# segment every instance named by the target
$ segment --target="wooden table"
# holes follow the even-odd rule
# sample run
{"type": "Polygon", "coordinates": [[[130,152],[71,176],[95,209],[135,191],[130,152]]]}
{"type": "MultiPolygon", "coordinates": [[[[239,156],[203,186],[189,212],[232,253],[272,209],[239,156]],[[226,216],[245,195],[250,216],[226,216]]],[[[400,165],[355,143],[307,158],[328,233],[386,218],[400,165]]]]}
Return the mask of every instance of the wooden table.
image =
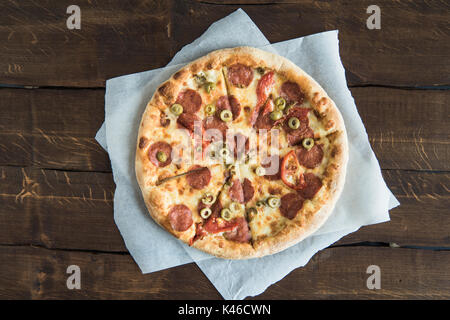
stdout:
{"type": "Polygon", "coordinates": [[[341,55],[350,88],[378,159],[387,184],[402,204],[391,212],[391,222],[365,227],[316,254],[306,267],[297,269],[259,295],[257,299],[303,299],[354,298],[435,299],[450,298],[450,182],[449,114],[450,94],[450,4],[445,1],[334,1],[290,0],[275,4],[271,1],[162,1],[79,0],[17,1],[0,2],[0,222],[0,298],[65,299],[145,298],[150,299],[222,298],[194,263],[142,276],[128,252],[113,220],[114,185],[108,155],[93,138],[104,119],[105,80],[112,77],[162,67],[184,46],[202,34],[210,24],[242,7],[272,43],[328,30],[339,29],[341,55]],[[79,265],[82,273],[82,290],[69,290],[66,286],[68,265],[79,265]],[[381,9],[381,30],[370,30],[366,27],[367,7],[376,3],[381,9]],[[66,7],[76,3],[81,9],[81,30],[68,30],[66,7]],[[381,270],[381,290],[369,290],[366,285],[368,265],[378,265],[381,270]]]}

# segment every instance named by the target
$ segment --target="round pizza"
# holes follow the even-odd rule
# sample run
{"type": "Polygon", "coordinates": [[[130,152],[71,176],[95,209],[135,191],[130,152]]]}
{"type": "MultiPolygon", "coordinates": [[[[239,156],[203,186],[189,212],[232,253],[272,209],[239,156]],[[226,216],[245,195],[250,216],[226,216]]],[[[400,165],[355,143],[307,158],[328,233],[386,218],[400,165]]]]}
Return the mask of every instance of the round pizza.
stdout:
{"type": "Polygon", "coordinates": [[[297,243],[317,230],[331,214],[344,185],[348,155],[347,135],[342,117],[335,104],[317,82],[292,62],[278,55],[250,47],[239,47],[215,51],[189,64],[171,76],[169,80],[160,85],[149,102],[142,117],[138,134],[135,166],[137,179],[146,205],[151,216],[157,223],[186,244],[221,258],[240,259],[260,257],[281,251],[297,243]]]}

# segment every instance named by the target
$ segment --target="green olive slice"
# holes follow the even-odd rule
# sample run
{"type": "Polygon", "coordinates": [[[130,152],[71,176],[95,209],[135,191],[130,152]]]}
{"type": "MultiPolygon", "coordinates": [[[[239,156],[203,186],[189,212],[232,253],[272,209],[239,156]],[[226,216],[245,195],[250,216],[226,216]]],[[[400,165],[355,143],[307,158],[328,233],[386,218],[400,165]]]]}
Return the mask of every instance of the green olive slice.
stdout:
{"type": "Polygon", "coordinates": [[[170,108],[170,110],[173,114],[177,116],[181,114],[182,112],[183,114],[183,109],[182,105],[178,104],[173,104],[170,108]]]}
{"type": "Polygon", "coordinates": [[[206,77],[203,75],[194,75],[195,81],[196,81],[198,85],[202,85],[206,80],[206,77]]]}
{"type": "Polygon", "coordinates": [[[265,174],[265,170],[262,166],[258,166],[257,168],[256,166],[255,173],[258,176],[264,176],[265,174]]]}
{"type": "Polygon", "coordinates": [[[213,104],[209,104],[207,105],[206,105],[204,110],[207,115],[213,115],[215,113],[216,109],[215,105],[213,104]]]}
{"type": "Polygon", "coordinates": [[[272,196],[268,198],[267,201],[268,206],[272,208],[276,208],[280,206],[281,203],[280,198],[273,196],[272,196]]]}
{"type": "Polygon", "coordinates": [[[230,152],[228,148],[224,147],[225,148],[220,149],[219,153],[221,157],[226,158],[230,155],[230,152]]]}
{"type": "Polygon", "coordinates": [[[231,111],[224,109],[226,110],[222,110],[220,114],[220,119],[225,122],[228,122],[232,120],[233,116],[231,111]]]}
{"type": "Polygon", "coordinates": [[[204,85],[205,90],[208,94],[209,93],[214,90],[216,86],[215,83],[211,82],[206,82],[204,85]]]}
{"type": "Polygon", "coordinates": [[[227,208],[223,208],[220,212],[221,216],[221,218],[225,220],[226,221],[230,221],[232,217],[231,210],[227,208]]]}
{"type": "Polygon", "coordinates": [[[207,219],[212,213],[212,210],[209,208],[202,208],[200,211],[200,215],[203,219],[207,219]]]}
{"type": "Polygon", "coordinates": [[[288,125],[291,129],[295,129],[294,130],[299,128],[300,126],[300,120],[296,117],[291,117],[288,121],[288,125]]]}
{"type": "Polygon", "coordinates": [[[283,115],[282,111],[278,110],[277,110],[270,112],[270,119],[274,121],[281,119],[283,115]]]}
{"type": "Polygon", "coordinates": [[[203,204],[208,205],[213,204],[215,202],[216,198],[212,193],[208,192],[204,194],[201,200],[203,204]]]}
{"type": "Polygon", "coordinates": [[[163,163],[167,161],[167,154],[161,151],[158,151],[156,155],[156,157],[158,161],[163,163]]]}
{"type": "Polygon", "coordinates": [[[304,140],[303,138],[302,144],[305,149],[310,150],[314,145],[314,139],[310,138],[305,138],[304,140]]]}
{"type": "Polygon", "coordinates": [[[284,98],[280,97],[279,96],[276,100],[275,98],[275,105],[277,109],[282,111],[283,110],[285,109],[286,105],[286,100],[284,98]]]}

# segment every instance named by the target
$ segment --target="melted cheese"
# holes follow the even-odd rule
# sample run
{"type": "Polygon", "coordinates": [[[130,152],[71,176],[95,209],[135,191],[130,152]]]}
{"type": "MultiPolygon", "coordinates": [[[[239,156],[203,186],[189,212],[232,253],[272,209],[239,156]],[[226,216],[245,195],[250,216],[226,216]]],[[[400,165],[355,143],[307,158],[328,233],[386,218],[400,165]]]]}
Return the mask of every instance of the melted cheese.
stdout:
{"type": "Polygon", "coordinates": [[[252,182],[256,191],[254,197],[247,205],[247,208],[253,207],[257,209],[258,213],[250,218],[249,226],[251,230],[253,241],[268,236],[273,236],[282,230],[289,222],[289,220],[282,216],[279,208],[272,208],[267,205],[259,208],[255,206],[258,201],[266,201],[269,196],[276,196],[281,198],[284,195],[291,192],[290,189],[285,186],[279,181],[270,181],[262,177],[254,177],[252,182]]]}
{"type": "Polygon", "coordinates": [[[171,179],[162,184],[158,187],[163,193],[164,197],[162,200],[162,205],[166,207],[164,211],[168,212],[173,205],[178,204],[184,204],[190,209],[193,214],[193,218],[195,222],[199,222],[202,220],[198,213],[198,205],[205,194],[209,192],[216,196],[217,196],[223,185],[225,180],[223,171],[220,165],[210,166],[209,168],[211,172],[211,179],[207,186],[200,190],[192,188],[188,183],[185,175],[180,177],[171,179]]]}
{"type": "MultiPolygon", "coordinates": [[[[190,88],[199,92],[202,98],[202,109],[196,114],[203,120],[206,116],[204,112],[204,105],[211,103],[216,104],[218,98],[227,94],[237,98],[241,106],[240,116],[231,123],[227,123],[231,132],[243,134],[251,139],[249,163],[244,162],[246,157],[235,163],[237,175],[231,179],[237,178],[242,182],[246,178],[251,181],[255,192],[254,196],[245,206],[243,210],[236,212],[232,212],[232,218],[246,216],[246,212],[249,208],[256,207],[256,201],[265,201],[271,194],[280,197],[293,191],[280,180],[272,181],[256,176],[255,168],[261,165],[261,160],[256,151],[256,147],[261,139],[248,124],[253,110],[257,103],[256,89],[261,75],[255,70],[253,80],[247,88],[238,88],[228,83],[227,68],[225,67],[221,70],[209,70],[201,73],[207,80],[217,84],[216,89],[209,94],[199,86],[193,77],[187,80],[182,89],[190,88]]],[[[202,221],[197,212],[198,203],[206,191],[218,195],[224,209],[232,204],[229,192],[231,185],[223,185],[225,168],[223,160],[207,158],[202,164],[212,166],[212,180],[208,187],[202,190],[194,190],[188,186],[185,177],[166,182],[165,186],[167,203],[182,203],[186,205],[193,211],[196,223],[202,221]]],[[[248,218],[253,240],[257,240],[275,235],[292,222],[281,215],[279,208],[272,208],[265,206],[257,209],[258,213],[252,217],[248,218]]],[[[321,121],[312,112],[308,113],[309,125],[314,132],[318,142],[322,145],[324,153],[323,161],[317,168],[311,169],[301,167],[301,172],[312,172],[321,178],[328,164],[331,146],[327,136],[330,132],[325,129],[321,121]]],[[[166,109],[166,115],[171,121],[169,127],[158,132],[155,139],[165,140],[163,131],[168,135],[170,141],[182,141],[187,142],[190,138],[181,136],[177,132],[176,117],[166,109]]],[[[279,166],[284,155],[295,148],[288,145],[285,131],[280,128],[278,138],[280,158],[279,166]]],[[[270,93],[273,101],[279,96],[282,84],[287,80],[275,73],[275,83],[270,93]]],[[[302,210],[295,219],[302,219],[302,212],[315,210],[319,204],[313,200],[305,200],[302,210]]],[[[270,145],[259,145],[264,154],[276,154],[279,150],[271,150],[274,146],[273,139],[270,145]]],[[[301,107],[311,108],[310,102],[305,101],[301,107]]],[[[317,197],[324,193],[324,187],[318,193],[317,197]]],[[[187,165],[182,165],[185,170],[187,165]]]]}

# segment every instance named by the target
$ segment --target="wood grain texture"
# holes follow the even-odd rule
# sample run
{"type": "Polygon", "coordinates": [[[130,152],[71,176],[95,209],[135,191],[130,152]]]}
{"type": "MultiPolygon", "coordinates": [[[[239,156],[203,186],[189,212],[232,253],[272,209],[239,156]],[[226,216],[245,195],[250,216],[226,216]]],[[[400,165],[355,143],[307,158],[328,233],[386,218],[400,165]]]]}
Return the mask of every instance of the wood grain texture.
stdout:
{"type": "MultiPolygon", "coordinates": [[[[0,244],[17,245],[32,244],[51,248],[121,252],[127,251],[113,219],[113,198],[114,186],[111,175],[107,173],[71,172],[30,168],[0,167],[0,244]]],[[[403,246],[443,246],[450,247],[450,217],[447,212],[450,205],[450,173],[411,172],[400,170],[383,171],[387,184],[401,203],[399,207],[391,211],[391,222],[367,227],[342,239],[338,244],[344,244],[366,242],[393,242],[403,246]]]]}
{"type": "Polygon", "coordinates": [[[401,246],[409,246],[450,247],[450,217],[449,213],[450,203],[450,173],[446,172],[433,173],[398,170],[383,170],[383,175],[386,183],[400,203],[399,207],[393,209],[390,213],[391,222],[363,227],[358,231],[345,237],[336,244],[338,245],[368,241],[375,242],[395,243],[401,246]]]}
{"type": "Polygon", "coordinates": [[[96,171],[111,171],[109,156],[95,140],[95,135],[104,120],[104,90],[77,90],[47,89],[33,90],[0,88],[0,164],[4,165],[25,166],[35,166],[43,168],[51,168],[71,170],[96,171]]]}
{"type": "Polygon", "coordinates": [[[412,1],[394,1],[384,0],[375,2],[381,8],[381,30],[369,30],[366,26],[366,19],[370,16],[366,12],[368,6],[375,3],[368,0],[362,1],[335,1],[293,0],[279,2],[269,1],[208,1],[184,1],[176,2],[173,21],[183,21],[183,23],[173,23],[173,33],[177,50],[202,34],[210,24],[239,8],[244,10],[272,43],[291,39],[325,31],[339,29],[341,59],[347,72],[347,79],[350,85],[376,84],[402,86],[439,85],[450,84],[450,68],[449,64],[450,48],[450,29],[446,13],[450,8],[450,3],[438,0],[422,2],[412,1]]]}
{"type": "Polygon", "coordinates": [[[18,2],[14,1],[1,1],[0,6],[0,38],[5,40],[0,47],[0,83],[19,84],[23,85],[95,87],[104,86],[106,79],[119,75],[142,71],[166,65],[172,55],[168,33],[170,29],[169,12],[170,2],[162,0],[102,1],[81,0],[76,2],[81,11],[81,30],[69,30],[65,24],[69,16],[66,12],[67,8],[74,3],[70,0],[36,1],[27,0],[18,2]]]}
{"type": "Polygon", "coordinates": [[[202,34],[211,24],[242,7],[272,43],[328,30],[339,29],[340,51],[349,84],[387,184],[402,205],[391,211],[391,222],[364,227],[316,254],[306,266],[295,270],[255,299],[450,299],[449,251],[450,243],[450,151],[449,116],[450,90],[406,90],[406,87],[450,86],[450,25],[448,18],[450,3],[439,0],[418,2],[410,0],[398,1],[381,0],[376,3],[381,9],[381,30],[366,29],[367,7],[374,3],[368,0],[346,1],[283,0],[276,3],[270,0],[186,0],[76,1],[82,12],[81,30],[68,30],[66,26],[68,0],[0,1],[0,84],[26,85],[56,88],[22,89],[0,88],[0,299],[219,299],[220,295],[194,263],[143,275],[127,251],[113,218],[114,183],[108,155],[93,138],[104,119],[104,80],[117,76],[165,66],[176,52],[202,34]],[[80,266],[82,273],[82,290],[68,290],[66,268],[73,264],[80,266]],[[373,263],[381,268],[381,290],[368,290],[366,268],[373,263]],[[398,244],[401,248],[388,247],[390,243],[398,244]],[[368,243],[385,245],[368,247],[368,243]]]}
{"type": "Polygon", "coordinates": [[[447,299],[450,295],[450,279],[448,273],[444,272],[450,258],[450,251],[441,251],[406,249],[396,249],[377,247],[354,247],[352,248],[329,248],[321,251],[313,257],[306,266],[295,270],[279,282],[272,286],[257,299],[284,297],[286,299],[447,299]],[[369,265],[376,265],[380,267],[381,273],[381,290],[367,290],[366,281],[369,276],[366,271],[369,265]]]}
{"type": "Polygon", "coordinates": [[[450,121],[450,90],[406,90],[375,87],[352,88],[351,91],[368,134],[373,149],[383,169],[443,170],[450,171],[450,133],[449,129],[450,121]]]}
{"type": "MultiPolygon", "coordinates": [[[[31,166],[68,170],[111,172],[110,162],[107,154],[94,139],[95,135],[104,120],[104,90],[74,89],[17,89],[1,88],[0,96],[0,165],[31,166]]],[[[450,90],[409,90],[366,87],[352,89],[359,112],[367,130],[371,144],[383,169],[438,170],[450,170],[450,136],[448,128],[450,121],[448,109],[450,102],[450,90]]]]}
{"type": "Polygon", "coordinates": [[[191,264],[165,270],[147,275],[143,275],[130,255],[51,250],[33,247],[10,247],[0,246],[0,256],[5,260],[0,266],[0,298],[5,299],[130,299],[185,299],[189,295],[195,295],[196,298],[202,299],[221,298],[210,282],[206,280],[202,273],[195,264],[191,264]],[[81,270],[81,290],[68,290],[66,284],[67,277],[66,270],[69,265],[78,265],[81,270]]]}
{"type": "MultiPolygon", "coordinates": [[[[145,275],[142,275],[129,255],[50,250],[32,247],[10,247],[0,246],[0,254],[4,259],[0,267],[0,298],[5,299],[21,298],[48,299],[183,299],[189,297],[199,299],[219,299],[220,295],[194,263],[145,275]],[[69,265],[78,265],[81,270],[81,290],[68,290],[66,286],[67,275],[66,270],[69,265]]],[[[329,248],[321,251],[303,268],[296,269],[282,280],[268,288],[258,299],[422,299],[445,299],[450,297],[450,275],[444,271],[450,262],[450,252],[440,252],[428,250],[395,249],[376,247],[349,247],[347,248],[329,248]],[[381,290],[367,290],[366,281],[369,276],[366,272],[368,265],[378,265],[381,270],[381,290]]]]}
{"type": "Polygon", "coordinates": [[[104,2],[82,0],[77,2],[82,12],[81,30],[68,30],[66,26],[66,8],[73,3],[68,0],[35,2],[30,0],[19,2],[9,1],[0,3],[0,37],[7,40],[0,47],[0,82],[9,84],[95,87],[104,86],[105,80],[112,77],[164,66],[178,50],[198,37],[213,23],[241,7],[245,10],[271,42],[277,42],[328,30],[339,29],[342,58],[350,85],[375,84],[403,86],[450,85],[450,32],[447,13],[450,8],[449,2],[437,0],[422,2],[381,0],[376,3],[381,9],[381,30],[370,30],[366,29],[367,7],[373,3],[368,0],[356,2],[342,0],[329,2],[309,0],[286,1],[278,3],[251,1],[246,6],[244,1],[163,1],[137,0],[124,2],[119,0],[104,2]]]}
{"type": "Polygon", "coordinates": [[[12,167],[2,167],[0,171],[0,230],[0,243],[7,244],[32,244],[44,246],[48,248],[62,248],[125,252],[126,248],[114,222],[113,215],[113,200],[115,187],[111,174],[86,172],[73,172],[12,167]]]}

